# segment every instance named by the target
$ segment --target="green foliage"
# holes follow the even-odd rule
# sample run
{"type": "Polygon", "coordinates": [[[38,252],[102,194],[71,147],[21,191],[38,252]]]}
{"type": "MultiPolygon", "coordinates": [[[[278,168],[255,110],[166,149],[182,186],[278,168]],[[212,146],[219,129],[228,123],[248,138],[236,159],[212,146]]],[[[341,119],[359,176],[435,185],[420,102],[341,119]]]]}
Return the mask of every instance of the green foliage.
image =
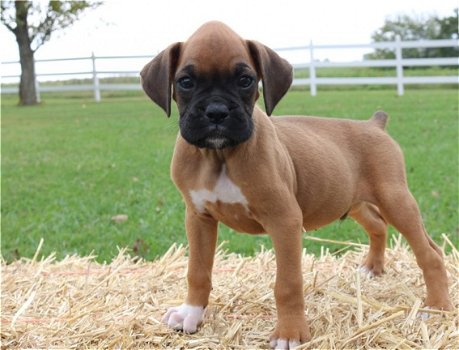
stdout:
{"type": "MultiPolygon", "coordinates": [[[[132,253],[151,259],[163,253],[174,242],[186,244],[184,225],[184,205],[169,176],[169,165],[178,128],[176,109],[170,119],[139,91],[111,98],[105,93],[101,103],[94,103],[90,92],[82,96],[46,95],[46,102],[36,107],[18,108],[14,98],[2,96],[2,197],[1,250],[3,258],[9,261],[22,256],[32,257],[40,239],[44,238],[43,256],[56,250],[58,259],[74,252],[81,255],[96,254],[99,261],[109,260],[117,253],[117,247],[131,247],[132,253]],[[111,217],[120,214],[129,215],[125,222],[114,222],[111,217]]],[[[303,114],[368,119],[376,109],[384,109],[390,116],[388,130],[404,150],[410,187],[420,206],[427,229],[436,241],[441,242],[441,233],[446,233],[457,246],[458,214],[458,118],[458,90],[408,90],[403,97],[397,97],[394,91],[325,91],[312,98],[306,91],[290,91],[276,109],[275,114],[303,114]]],[[[228,242],[226,249],[243,254],[253,254],[262,245],[270,247],[270,239],[265,235],[252,236],[237,233],[221,225],[219,239],[228,242]]],[[[366,235],[358,225],[349,219],[342,222],[336,222],[308,234],[323,238],[367,242],[366,235]]],[[[305,240],[304,245],[310,252],[320,253],[321,244],[305,240]]],[[[342,246],[325,245],[334,252],[342,246]]]]}
{"type": "MultiPolygon", "coordinates": [[[[458,38],[458,24],[459,10],[455,9],[453,15],[442,18],[435,16],[416,16],[400,15],[394,18],[387,18],[384,25],[373,33],[372,38],[374,42],[394,41],[398,35],[403,40],[425,40],[448,39],[458,38]]],[[[403,57],[408,58],[452,57],[457,57],[459,53],[458,47],[448,47],[446,48],[413,48],[403,50],[403,57]]],[[[387,49],[377,49],[374,53],[364,56],[368,59],[391,59],[395,58],[395,54],[393,50],[387,49]]]]}

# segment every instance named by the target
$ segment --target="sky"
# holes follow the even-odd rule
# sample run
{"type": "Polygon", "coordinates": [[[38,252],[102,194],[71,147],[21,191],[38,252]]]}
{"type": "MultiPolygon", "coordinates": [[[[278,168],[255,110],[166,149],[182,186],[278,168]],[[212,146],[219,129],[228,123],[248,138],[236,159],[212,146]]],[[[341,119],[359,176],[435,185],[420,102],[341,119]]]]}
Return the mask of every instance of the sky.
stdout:
{"type": "MultiPolygon", "coordinates": [[[[115,55],[154,55],[172,43],[185,40],[203,23],[210,20],[219,20],[224,22],[246,39],[255,39],[273,48],[277,48],[308,45],[311,40],[317,44],[346,44],[369,43],[373,32],[384,24],[385,19],[401,14],[423,16],[435,14],[442,17],[452,15],[454,8],[459,6],[457,0],[420,1],[416,0],[334,0],[305,1],[295,0],[163,0],[159,1],[149,0],[109,0],[95,10],[90,10],[70,28],[56,33],[36,53],[35,59],[88,56],[93,52],[98,56],[115,55]]],[[[17,44],[13,35],[4,26],[0,24],[1,61],[18,60],[17,44]]],[[[319,52],[319,59],[344,60],[359,60],[365,52],[360,51],[346,52],[319,52]]],[[[2,64],[2,75],[11,74],[6,67],[2,64]]],[[[144,62],[135,62],[133,66],[141,66],[144,62]]],[[[291,60],[302,60],[296,57],[291,60]]]]}

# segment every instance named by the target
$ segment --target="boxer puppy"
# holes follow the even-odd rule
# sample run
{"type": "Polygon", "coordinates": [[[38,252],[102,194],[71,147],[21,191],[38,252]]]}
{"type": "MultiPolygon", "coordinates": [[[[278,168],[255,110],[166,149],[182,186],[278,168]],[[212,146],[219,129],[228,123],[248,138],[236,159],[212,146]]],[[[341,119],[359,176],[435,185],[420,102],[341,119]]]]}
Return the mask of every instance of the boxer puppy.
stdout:
{"type": "Polygon", "coordinates": [[[271,346],[277,348],[292,348],[311,339],[304,311],[303,286],[301,264],[303,228],[312,230],[348,215],[363,226],[370,238],[370,250],[360,269],[372,275],[380,275],[383,271],[387,225],[391,224],[406,237],[423,272],[427,290],[426,306],[450,310],[447,277],[441,252],[425,231],[418,207],[407,186],[403,156],[399,147],[384,130],[387,114],[378,111],[369,121],[363,121],[310,117],[287,117],[269,118],[275,106],[287,91],[292,81],[292,66],[269,48],[257,42],[243,39],[221,22],[210,22],[202,26],[185,42],[172,44],[145,66],[141,73],[143,87],[147,95],[170,115],[171,97],[176,101],[180,116],[180,132],[177,138],[170,173],[186,204],[186,230],[189,243],[188,294],[184,304],[167,311],[164,321],[169,327],[189,333],[196,332],[208,303],[213,261],[217,238],[217,223],[222,222],[235,230],[254,234],[265,233],[270,234],[276,254],[277,270],[274,292],[277,309],[277,324],[271,338],[271,346]],[[255,105],[259,96],[258,84],[261,79],[266,113],[255,105]]]}

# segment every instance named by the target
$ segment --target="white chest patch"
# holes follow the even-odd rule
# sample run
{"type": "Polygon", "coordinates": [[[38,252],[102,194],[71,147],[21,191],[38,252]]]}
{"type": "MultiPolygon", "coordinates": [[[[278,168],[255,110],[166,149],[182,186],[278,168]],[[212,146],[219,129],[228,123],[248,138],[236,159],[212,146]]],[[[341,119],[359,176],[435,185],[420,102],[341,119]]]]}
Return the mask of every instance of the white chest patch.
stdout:
{"type": "Polygon", "coordinates": [[[241,191],[239,187],[235,185],[227,175],[226,166],[223,165],[220,175],[213,190],[211,191],[207,189],[191,190],[190,193],[192,201],[197,211],[204,212],[206,202],[214,203],[218,201],[228,204],[242,204],[247,209],[248,201],[241,191]]]}

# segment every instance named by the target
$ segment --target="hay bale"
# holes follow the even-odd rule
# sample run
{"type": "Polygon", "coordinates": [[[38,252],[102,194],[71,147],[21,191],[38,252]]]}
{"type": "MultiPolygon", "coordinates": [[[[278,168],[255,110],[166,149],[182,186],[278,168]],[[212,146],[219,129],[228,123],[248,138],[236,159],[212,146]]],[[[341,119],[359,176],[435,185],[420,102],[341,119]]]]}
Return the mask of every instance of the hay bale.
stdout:
{"type": "MultiPolygon", "coordinates": [[[[2,262],[1,321],[1,334],[2,348],[180,348],[267,348],[269,336],[275,325],[275,305],[272,289],[275,277],[275,261],[273,252],[264,250],[253,257],[243,257],[218,250],[214,271],[214,288],[204,324],[196,335],[187,335],[167,329],[159,320],[167,307],[181,303],[186,293],[186,248],[174,246],[163,257],[151,263],[130,258],[124,249],[110,264],[97,264],[92,257],[69,256],[58,262],[53,255],[37,262],[38,251],[33,259],[23,259],[8,265],[2,262]]],[[[338,257],[325,252],[320,258],[304,253],[303,262],[305,299],[313,340],[303,347],[335,349],[352,348],[448,348],[459,349],[458,312],[442,312],[422,309],[422,298],[425,292],[421,274],[412,255],[398,239],[387,253],[386,274],[379,278],[369,279],[355,272],[368,247],[354,244],[355,248],[338,257]],[[420,312],[430,313],[431,317],[425,320],[416,316],[420,312]]],[[[457,306],[458,296],[459,254],[455,247],[445,259],[450,279],[452,297],[457,306]]]]}

